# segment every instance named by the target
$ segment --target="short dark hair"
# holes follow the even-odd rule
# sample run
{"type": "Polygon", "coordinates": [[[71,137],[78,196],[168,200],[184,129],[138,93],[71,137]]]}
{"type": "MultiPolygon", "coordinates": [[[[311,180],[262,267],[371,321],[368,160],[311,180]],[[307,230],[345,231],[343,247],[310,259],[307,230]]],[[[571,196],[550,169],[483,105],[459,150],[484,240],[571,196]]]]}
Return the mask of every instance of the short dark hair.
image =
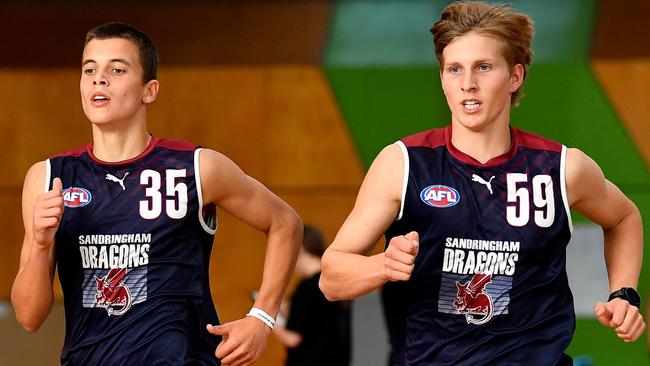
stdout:
{"type": "Polygon", "coordinates": [[[309,225],[305,225],[304,227],[303,246],[304,250],[310,254],[320,257],[324,254],[326,247],[323,235],[318,229],[314,227],[309,225]]]}
{"type": "Polygon", "coordinates": [[[110,22],[101,25],[89,31],[86,35],[85,44],[94,39],[100,40],[114,38],[121,38],[126,39],[134,43],[137,47],[141,64],[143,68],[143,82],[145,83],[151,80],[157,79],[158,56],[155,44],[148,36],[138,29],[130,25],[119,22],[110,22]]]}

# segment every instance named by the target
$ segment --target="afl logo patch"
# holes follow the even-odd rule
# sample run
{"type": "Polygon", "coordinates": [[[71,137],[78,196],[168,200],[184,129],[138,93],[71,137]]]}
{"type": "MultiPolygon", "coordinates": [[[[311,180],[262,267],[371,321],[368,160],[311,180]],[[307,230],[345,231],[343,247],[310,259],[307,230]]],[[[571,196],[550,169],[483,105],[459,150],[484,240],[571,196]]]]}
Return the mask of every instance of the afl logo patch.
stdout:
{"type": "Polygon", "coordinates": [[[89,204],[92,199],[92,195],[88,190],[84,188],[75,187],[71,187],[66,189],[62,193],[64,201],[64,207],[75,208],[83,207],[89,204]]]}
{"type": "Polygon", "coordinates": [[[425,188],[421,191],[420,196],[421,200],[426,204],[433,207],[441,208],[445,208],[453,206],[457,204],[460,200],[460,196],[457,190],[451,187],[443,185],[432,185],[425,188]]]}

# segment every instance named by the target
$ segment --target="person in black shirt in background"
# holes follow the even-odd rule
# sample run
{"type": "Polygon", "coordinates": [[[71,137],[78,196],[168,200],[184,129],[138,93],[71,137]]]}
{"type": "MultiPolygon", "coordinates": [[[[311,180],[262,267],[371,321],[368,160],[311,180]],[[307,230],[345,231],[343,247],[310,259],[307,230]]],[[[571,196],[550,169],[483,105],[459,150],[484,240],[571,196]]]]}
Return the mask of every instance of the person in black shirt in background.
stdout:
{"type": "Polygon", "coordinates": [[[350,320],[350,303],[346,301],[328,302],[318,286],[321,271],[320,266],[321,257],[326,248],[324,240],[320,231],[314,227],[305,225],[303,243],[296,266],[295,274],[302,278],[292,296],[287,319],[285,326],[279,318],[273,332],[287,349],[286,366],[317,366],[321,365],[334,366],[346,366],[350,364],[351,335],[350,320]]]}

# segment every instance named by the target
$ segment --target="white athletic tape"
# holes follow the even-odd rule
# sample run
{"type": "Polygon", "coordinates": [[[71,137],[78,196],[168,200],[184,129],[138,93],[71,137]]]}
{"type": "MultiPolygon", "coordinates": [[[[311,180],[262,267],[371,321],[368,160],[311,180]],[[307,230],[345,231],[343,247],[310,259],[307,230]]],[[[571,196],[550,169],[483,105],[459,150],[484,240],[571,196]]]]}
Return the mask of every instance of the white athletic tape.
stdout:
{"type": "Polygon", "coordinates": [[[268,313],[258,308],[254,307],[245,315],[249,316],[254,317],[260,320],[265,324],[266,324],[272,331],[275,325],[275,321],[268,313]]]}

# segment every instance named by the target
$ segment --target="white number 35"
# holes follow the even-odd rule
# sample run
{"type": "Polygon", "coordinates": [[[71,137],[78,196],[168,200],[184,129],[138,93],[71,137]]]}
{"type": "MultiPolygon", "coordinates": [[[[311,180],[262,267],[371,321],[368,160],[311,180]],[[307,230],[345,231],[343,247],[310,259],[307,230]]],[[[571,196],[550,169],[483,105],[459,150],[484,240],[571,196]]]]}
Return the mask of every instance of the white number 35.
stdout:
{"type": "MultiPolygon", "coordinates": [[[[186,170],[182,169],[178,170],[174,169],[169,169],[165,171],[166,195],[164,200],[165,204],[165,211],[168,216],[173,219],[180,219],[186,216],[188,199],[187,186],[184,182],[176,183],[177,178],[186,178],[186,170]]],[[[146,186],[145,191],[146,199],[139,201],[139,211],[142,218],[147,219],[157,219],[162,213],[163,198],[160,191],[162,178],[160,172],[148,169],[142,172],[140,176],[140,184],[146,186]]]]}

